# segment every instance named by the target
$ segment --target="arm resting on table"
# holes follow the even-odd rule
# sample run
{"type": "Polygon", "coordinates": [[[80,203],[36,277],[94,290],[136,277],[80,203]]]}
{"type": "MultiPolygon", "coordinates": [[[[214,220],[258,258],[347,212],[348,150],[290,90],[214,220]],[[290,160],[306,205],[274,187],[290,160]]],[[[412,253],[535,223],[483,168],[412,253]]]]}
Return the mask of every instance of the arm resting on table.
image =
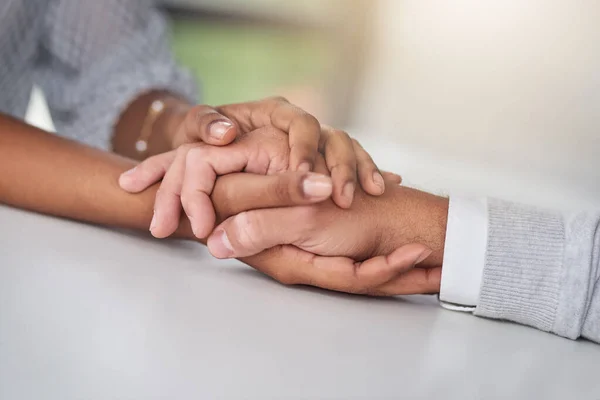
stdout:
{"type": "MultiPolygon", "coordinates": [[[[149,227],[153,212],[154,197],[157,189],[156,185],[140,194],[134,195],[124,192],[118,185],[118,177],[124,171],[134,166],[134,162],[114,154],[95,149],[45,132],[5,115],[0,115],[0,202],[20,208],[42,213],[110,226],[145,230],[149,227]]],[[[191,232],[187,220],[183,220],[176,234],[180,237],[191,237],[191,232]]]]}
{"type": "Polygon", "coordinates": [[[490,200],[488,209],[489,223],[488,240],[483,278],[476,315],[514,321],[573,339],[581,336],[600,343],[600,213],[586,213],[564,214],[541,211],[534,208],[501,201],[490,200]]]}

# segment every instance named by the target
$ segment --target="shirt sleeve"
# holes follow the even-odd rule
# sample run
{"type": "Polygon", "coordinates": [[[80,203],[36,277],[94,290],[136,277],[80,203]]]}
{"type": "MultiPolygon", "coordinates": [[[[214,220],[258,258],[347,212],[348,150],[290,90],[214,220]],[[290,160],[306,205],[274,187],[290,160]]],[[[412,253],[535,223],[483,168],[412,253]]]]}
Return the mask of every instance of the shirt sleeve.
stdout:
{"type": "Polygon", "coordinates": [[[486,259],[480,295],[475,315],[517,322],[573,339],[581,337],[600,343],[600,212],[558,213],[498,200],[490,200],[488,209],[489,219],[489,232],[486,259]]]}
{"type": "Polygon", "coordinates": [[[483,198],[450,197],[449,207],[440,293],[440,304],[445,308],[460,311],[473,311],[478,304],[479,292],[482,280],[487,242],[487,200],[483,198]]]}
{"type": "Polygon", "coordinates": [[[151,90],[165,90],[181,96],[194,104],[197,100],[197,86],[190,74],[177,65],[170,50],[166,20],[150,0],[105,0],[101,1],[53,0],[46,16],[44,33],[40,39],[40,49],[36,67],[36,81],[44,91],[58,134],[104,149],[108,149],[114,126],[119,116],[136,97],[151,90]]]}

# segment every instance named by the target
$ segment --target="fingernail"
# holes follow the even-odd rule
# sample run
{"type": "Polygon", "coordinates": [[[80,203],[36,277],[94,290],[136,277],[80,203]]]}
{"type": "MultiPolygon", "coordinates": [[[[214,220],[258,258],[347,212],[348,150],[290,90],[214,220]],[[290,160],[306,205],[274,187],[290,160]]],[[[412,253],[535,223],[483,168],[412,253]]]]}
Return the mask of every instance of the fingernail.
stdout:
{"type": "Polygon", "coordinates": [[[385,189],[385,185],[384,180],[381,174],[377,171],[376,170],[373,174],[373,180],[375,184],[379,187],[382,193],[385,189]]]}
{"type": "Polygon", "coordinates": [[[342,191],[342,195],[346,198],[349,199],[350,202],[352,202],[354,194],[354,185],[351,181],[344,186],[344,187],[342,191]]]}
{"type": "Polygon", "coordinates": [[[300,164],[298,168],[298,171],[303,172],[307,172],[311,170],[311,168],[310,163],[306,162],[304,162],[300,164]]]}
{"type": "Polygon", "coordinates": [[[323,175],[319,174],[310,174],[304,179],[302,187],[303,192],[307,197],[316,198],[325,198],[331,195],[332,189],[332,184],[331,179],[323,175]]]}
{"type": "Polygon", "coordinates": [[[151,221],[149,231],[150,229],[151,233],[156,226],[156,210],[155,212],[154,210],[152,219],[151,221]]]}
{"type": "Polygon", "coordinates": [[[207,244],[211,253],[214,256],[218,258],[228,258],[232,257],[233,253],[233,249],[231,244],[224,230],[220,230],[211,235],[209,239],[207,244]]]}
{"type": "Polygon", "coordinates": [[[427,248],[425,248],[417,258],[415,262],[415,264],[419,264],[432,254],[433,251],[431,249],[427,248]]]}
{"type": "Polygon", "coordinates": [[[233,124],[227,121],[216,121],[211,124],[209,130],[210,135],[213,139],[217,140],[221,140],[226,134],[233,126],[233,124]]]}

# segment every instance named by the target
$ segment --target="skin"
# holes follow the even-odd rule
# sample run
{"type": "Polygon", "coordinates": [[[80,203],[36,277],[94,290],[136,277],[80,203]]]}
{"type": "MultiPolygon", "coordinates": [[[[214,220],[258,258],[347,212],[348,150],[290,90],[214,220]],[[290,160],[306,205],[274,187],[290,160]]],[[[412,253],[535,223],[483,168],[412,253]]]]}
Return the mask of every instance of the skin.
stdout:
{"type": "MultiPolygon", "coordinates": [[[[266,175],[276,174],[289,170],[292,161],[288,146],[288,138],[282,131],[271,126],[252,131],[240,137],[230,145],[222,147],[213,146],[203,143],[183,144],[177,150],[161,154],[150,158],[121,176],[119,182],[122,188],[132,193],[138,192],[163,179],[155,203],[155,214],[149,229],[155,237],[162,238],[169,236],[175,231],[180,217],[182,205],[185,213],[190,220],[196,238],[206,238],[215,227],[215,215],[210,197],[217,176],[242,171],[266,175]]],[[[337,151],[335,142],[325,142],[324,153],[330,153],[331,159],[336,159],[336,155],[331,153],[337,151]]],[[[369,156],[365,161],[359,161],[359,165],[369,169],[373,164],[369,156]]],[[[319,164],[321,174],[329,174],[329,168],[324,164],[319,164]]],[[[366,180],[362,182],[367,187],[370,181],[366,180]]]]}
{"type": "MultiPolygon", "coordinates": [[[[138,194],[127,193],[118,186],[118,176],[134,165],[133,161],[115,154],[96,150],[42,131],[13,118],[0,115],[0,188],[0,203],[41,213],[110,226],[146,230],[150,222],[158,185],[153,185],[138,194]]],[[[364,261],[341,256],[331,257],[318,256],[290,245],[276,246],[255,255],[241,258],[242,261],[285,284],[310,284],[332,290],[383,295],[428,292],[436,290],[435,282],[430,281],[423,268],[413,268],[428,248],[421,244],[407,244],[382,255],[364,261]]],[[[279,208],[292,205],[305,205],[328,199],[332,193],[323,192],[320,197],[306,196],[304,192],[305,183],[313,174],[300,171],[291,171],[280,175],[262,176],[245,173],[219,177],[211,195],[212,202],[216,205],[218,222],[245,211],[266,208],[279,208]]],[[[176,237],[195,240],[187,218],[182,218],[175,232],[176,237]]],[[[328,181],[328,177],[317,175],[321,182],[328,181]]]]}
{"type": "MultiPolygon", "coordinates": [[[[348,209],[339,208],[331,199],[316,204],[300,207],[273,208],[244,212],[227,219],[217,227],[208,239],[209,251],[218,258],[247,257],[278,246],[303,250],[309,254],[325,256],[344,256],[358,261],[390,254],[398,249],[419,245],[422,251],[414,256],[414,263],[419,265],[407,276],[417,276],[426,283],[425,289],[414,286],[411,290],[439,291],[448,208],[447,199],[397,185],[397,181],[388,181],[384,195],[375,197],[357,189],[352,207],[348,209]]],[[[179,207],[179,197],[189,216],[188,196],[202,194],[206,199],[212,188],[210,184],[217,175],[243,168],[256,173],[279,173],[287,168],[288,159],[284,156],[286,143],[284,134],[274,128],[259,132],[252,132],[224,150],[207,145],[196,145],[202,156],[180,161],[182,168],[186,168],[185,179],[189,180],[190,190],[180,189],[172,198],[173,207],[179,207]],[[260,148],[265,157],[250,159],[246,154],[257,154],[253,147],[260,148]]],[[[257,268],[285,283],[309,284],[332,289],[329,277],[321,281],[308,273],[299,277],[297,269],[282,265],[276,270],[257,268]]],[[[341,281],[335,290],[383,295],[400,294],[407,289],[405,276],[391,279],[385,285],[368,289],[354,289],[341,281]]],[[[121,187],[125,179],[137,191],[142,190],[163,176],[165,168],[151,169],[151,163],[142,163],[137,169],[138,179],[131,183],[129,174],[121,177],[121,187]]],[[[323,159],[317,159],[315,170],[327,174],[327,166],[323,159]]],[[[172,159],[165,156],[165,165],[172,163],[172,159]]],[[[206,217],[202,210],[196,210],[201,217],[206,217]]],[[[380,271],[382,277],[387,273],[380,271]]],[[[185,154],[193,154],[191,150],[185,154]]]]}
{"type": "MultiPolygon", "coordinates": [[[[213,229],[215,212],[208,196],[218,174],[243,171],[248,162],[230,163],[228,168],[210,172],[212,165],[206,166],[202,161],[205,149],[194,145],[201,143],[217,146],[227,145],[260,128],[271,128],[287,134],[286,143],[286,170],[312,171],[319,156],[325,156],[327,168],[333,180],[333,200],[339,207],[348,208],[352,203],[357,183],[368,193],[375,196],[383,194],[385,187],[383,177],[366,151],[345,132],[321,125],[317,119],[283,98],[273,98],[252,102],[213,107],[203,105],[191,106],[180,99],[165,92],[152,92],[141,96],[128,107],[116,125],[112,144],[115,152],[136,159],[148,158],[144,161],[142,170],[129,171],[128,177],[121,179],[121,186],[132,193],[138,189],[132,181],[143,179],[148,170],[162,171],[152,183],[164,178],[155,206],[157,217],[152,222],[152,235],[160,238],[171,235],[179,220],[179,197],[187,186],[182,183],[190,165],[196,169],[204,167],[204,188],[190,187],[187,192],[201,191],[205,196],[188,196],[189,201],[184,204],[186,212],[199,238],[206,237],[213,229]],[[142,154],[136,153],[135,146],[150,106],[154,100],[162,100],[167,106],[154,123],[148,142],[148,151],[142,154]],[[177,153],[168,153],[174,149],[178,149],[177,153]]],[[[256,158],[261,156],[259,147],[255,145],[246,158],[256,158]]],[[[220,153],[228,158],[228,149],[220,153]]]]}
{"type": "Polygon", "coordinates": [[[390,184],[389,188],[383,196],[375,198],[358,191],[352,209],[340,209],[329,199],[318,204],[288,208],[274,208],[262,210],[253,210],[236,215],[226,220],[218,226],[208,239],[208,245],[213,255],[219,258],[241,257],[248,256],[280,244],[290,244],[315,254],[328,256],[341,255],[359,259],[363,259],[386,254],[403,245],[416,242],[424,244],[432,251],[422,266],[433,267],[442,265],[448,207],[447,199],[409,188],[390,184]]]}
{"type": "MultiPolygon", "coordinates": [[[[338,208],[329,200],[317,204],[287,208],[275,208],[247,211],[228,218],[218,226],[208,239],[208,247],[212,254],[218,258],[247,257],[274,246],[291,245],[311,253],[324,256],[344,256],[356,259],[372,258],[417,244],[424,245],[422,253],[417,256],[413,265],[384,284],[366,291],[349,288],[343,291],[374,295],[393,295],[411,293],[438,293],[440,286],[448,206],[447,199],[409,188],[395,185],[390,183],[384,196],[376,198],[359,192],[351,209],[346,210],[338,208]]],[[[279,273],[292,275],[292,283],[327,287],[327,280],[320,281],[311,275],[297,276],[295,271],[282,265],[287,270],[279,273]]]]}

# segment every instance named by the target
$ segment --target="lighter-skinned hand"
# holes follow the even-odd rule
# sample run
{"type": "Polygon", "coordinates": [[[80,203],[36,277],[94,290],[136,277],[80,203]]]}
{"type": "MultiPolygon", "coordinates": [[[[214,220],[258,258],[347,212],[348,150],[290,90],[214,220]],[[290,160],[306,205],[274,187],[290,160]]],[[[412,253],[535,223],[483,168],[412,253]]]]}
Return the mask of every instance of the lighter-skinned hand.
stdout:
{"type": "MultiPolygon", "coordinates": [[[[215,211],[209,197],[214,186],[217,176],[240,171],[244,171],[259,174],[275,174],[290,170],[291,154],[288,145],[288,136],[278,128],[269,126],[249,132],[239,137],[232,143],[223,147],[208,145],[201,142],[182,145],[176,150],[151,157],[141,163],[135,168],[122,174],[118,182],[122,188],[133,193],[139,192],[162,179],[155,203],[155,215],[149,230],[153,235],[160,238],[170,236],[177,228],[182,207],[189,219],[195,234],[199,238],[207,237],[214,228],[215,220],[215,211]]],[[[354,197],[355,188],[354,181],[358,178],[365,189],[370,195],[381,195],[384,191],[384,180],[377,184],[372,180],[373,174],[381,175],[372,160],[358,144],[353,144],[357,151],[348,159],[347,149],[343,144],[342,135],[326,130],[324,136],[330,138],[322,143],[326,159],[323,173],[331,173],[331,181],[326,184],[315,179],[308,184],[311,195],[320,196],[323,190],[332,190],[333,201],[339,206],[345,208],[349,207],[354,197]],[[358,163],[358,174],[355,168],[348,168],[347,163],[358,163]],[[332,185],[332,189],[321,187],[324,185],[332,185]],[[370,171],[370,175],[359,171],[370,171]],[[348,184],[351,189],[348,194],[348,184]]],[[[313,162],[324,159],[320,154],[313,162]]],[[[402,179],[396,175],[394,179],[402,179]]]]}

